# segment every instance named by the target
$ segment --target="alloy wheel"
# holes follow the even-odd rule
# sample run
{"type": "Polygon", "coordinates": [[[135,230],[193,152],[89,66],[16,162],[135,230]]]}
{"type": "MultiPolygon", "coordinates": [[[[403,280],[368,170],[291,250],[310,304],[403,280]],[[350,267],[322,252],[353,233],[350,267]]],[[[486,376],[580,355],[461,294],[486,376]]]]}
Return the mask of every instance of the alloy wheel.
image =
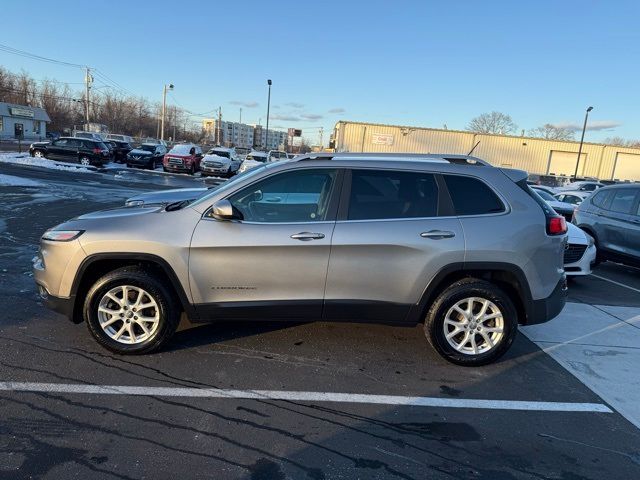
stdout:
{"type": "Polygon", "coordinates": [[[112,339],[123,344],[139,344],[151,338],[157,330],[160,322],[160,314],[157,302],[149,293],[142,288],[130,285],[122,285],[113,288],[104,294],[98,305],[98,319],[101,329],[112,339]]]}
{"type": "Polygon", "coordinates": [[[455,303],[446,313],[443,327],[446,340],[456,351],[468,355],[476,355],[486,353],[495,348],[501,341],[504,335],[504,320],[502,312],[494,303],[487,299],[479,297],[469,297],[455,303]]]}

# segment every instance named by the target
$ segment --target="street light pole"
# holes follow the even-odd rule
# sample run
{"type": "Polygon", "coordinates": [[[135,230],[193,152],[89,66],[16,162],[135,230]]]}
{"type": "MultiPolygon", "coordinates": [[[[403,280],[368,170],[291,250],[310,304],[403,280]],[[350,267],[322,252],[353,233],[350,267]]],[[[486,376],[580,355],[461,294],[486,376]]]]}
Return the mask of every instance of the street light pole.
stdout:
{"type": "Polygon", "coordinates": [[[271,78],[267,80],[268,86],[268,96],[267,115],[266,124],[265,145],[265,149],[269,150],[268,149],[268,133],[269,122],[270,100],[270,95],[272,82],[271,78]]]}
{"type": "Polygon", "coordinates": [[[581,137],[578,154],[573,180],[576,181],[578,172],[581,156],[584,138],[588,119],[589,112],[593,110],[593,106],[589,106],[586,110],[584,122],[581,137]]]}
{"type": "Polygon", "coordinates": [[[173,84],[168,84],[170,85],[164,85],[163,92],[162,114],[161,117],[161,127],[160,140],[164,140],[165,123],[166,103],[166,98],[167,90],[173,90],[174,86],[173,84]]]}

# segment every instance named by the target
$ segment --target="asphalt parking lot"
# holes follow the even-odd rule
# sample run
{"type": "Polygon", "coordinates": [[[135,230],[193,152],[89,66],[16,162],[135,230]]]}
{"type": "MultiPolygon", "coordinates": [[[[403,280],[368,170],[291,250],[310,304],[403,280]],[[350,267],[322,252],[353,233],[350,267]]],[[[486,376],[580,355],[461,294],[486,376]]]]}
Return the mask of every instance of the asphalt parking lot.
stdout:
{"type": "Polygon", "coordinates": [[[93,210],[122,205],[124,199],[142,191],[205,185],[204,179],[126,171],[99,173],[69,172],[0,164],[0,175],[13,178],[13,186],[0,186],[0,387],[0,478],[160,479],[164,478],[329,479],[339,478],[464,479],[640,479],[640,416],[633,400],[640,395],[637,370],[640,322],[640,271],[608,262],[595,270],[594,275],[571,282],[568,310],[549,324],[524,329],[507,355],[495,364],[480,368],[461,368],[447,363],[430,349],[420,329],[355,324],[227,323],[190,328],[185,324],[167,349],[151,356],[117,357],[98,347],[83,325],[74,325],[41,305],[31,278],[31,261],[42,231],[66,219],[93,210]]]}

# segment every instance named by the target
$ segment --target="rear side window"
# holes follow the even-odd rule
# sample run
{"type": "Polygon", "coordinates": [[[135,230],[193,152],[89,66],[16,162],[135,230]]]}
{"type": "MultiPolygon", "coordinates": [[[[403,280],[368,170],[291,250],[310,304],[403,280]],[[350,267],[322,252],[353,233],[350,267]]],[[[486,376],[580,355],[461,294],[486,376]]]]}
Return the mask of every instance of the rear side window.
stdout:
{"type": "Polygon", "coordinates": [[[484,183],[477,179],[469,177],[454,175],[443,175],[448,189],[457,215],[476,215],[489,214],[502,212],[506,209],[503,204],[494,192],[484,183]]]}
{"type": "Polygon", "coordinates": [[[619,213],[629,214],[634,203],[635,198],[637,191],[634,189],[620,189],[615,192],[611,201],[610,210],[619,213]]]}
{"type": "Polygon", "coordinates": [[[611,191],[607,191],[602,191],[595,194],[591,200],[591,203],[596,206],[602,208],[604,208],[607,198],[611,191]]]}
{"type": "Polygon", "coordinates": [[[437,216],[438,206],[438,189],[433,175],[426,173],[393,171],[353,170],[348,216],[348,220],[391,219],[433,217],[437,216]]]}

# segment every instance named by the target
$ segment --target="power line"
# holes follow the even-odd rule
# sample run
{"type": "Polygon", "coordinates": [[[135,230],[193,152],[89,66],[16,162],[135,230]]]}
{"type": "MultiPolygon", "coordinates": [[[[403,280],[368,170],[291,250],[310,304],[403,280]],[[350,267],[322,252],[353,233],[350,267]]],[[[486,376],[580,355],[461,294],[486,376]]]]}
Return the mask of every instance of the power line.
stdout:
{"type": "Polygon", "coordinates": [[[16,49],[12,47],[6,45],[0,44],[0,51],[24,57],[56,64],[61,65],[79,68],[85,68],[85,66],[68,62],[58,60],[34,54],[24,51],[16,49]]]}

